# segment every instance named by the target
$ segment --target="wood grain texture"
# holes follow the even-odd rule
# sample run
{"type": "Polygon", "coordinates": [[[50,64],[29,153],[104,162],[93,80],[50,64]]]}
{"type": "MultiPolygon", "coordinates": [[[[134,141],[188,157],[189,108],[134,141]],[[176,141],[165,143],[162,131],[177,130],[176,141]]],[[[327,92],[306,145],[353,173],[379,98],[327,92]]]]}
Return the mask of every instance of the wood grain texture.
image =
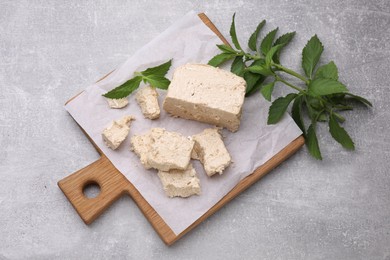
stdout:
{"type": "Polygon", "coordinates": [[[104,210],[126,192],[130,183],[113,165],[107,158],[106,156],[102,155],[100,159],[84,168],[65,178],[58,182],[58,184],[61,189],[85,223],[88,224],[92,223],[104,210]],[[89,184],[97,184],[100,188],[100,192],[98,196],[94,198],[87,198],[83,193],[83,188],[89,184]]]}
{"type": "MultiPolygon", "coordinates": [[[[158,214],[142,196],[139,192],[127,179],[123,174],[121,174],[95,144],[94,145],[101,155],[100,159],[86,167],[59,181],[58,184],[60,188],[71,203],[86,225],[91,223],[122,195],[126,194],[130,195],[144,215],[148,220],[156,231],[162,240],[168,245],[172,244],[201,223],[242,192],[284,161],[302,147],[304,143],[304,139],[301,135],[272,158],[260,167],[252,174],[242,180],[224,197],[215,205],[190,226],[180,234],[176,235],[158,214]],[[86,198],[83,193],[84,186],[94,183],[100,186],[100,192],[98,196],[94,198],[86,198]]],[[[205,14],[199,14],[200,19],[226,44],[229,44],[218,30],[205,14]]]]}

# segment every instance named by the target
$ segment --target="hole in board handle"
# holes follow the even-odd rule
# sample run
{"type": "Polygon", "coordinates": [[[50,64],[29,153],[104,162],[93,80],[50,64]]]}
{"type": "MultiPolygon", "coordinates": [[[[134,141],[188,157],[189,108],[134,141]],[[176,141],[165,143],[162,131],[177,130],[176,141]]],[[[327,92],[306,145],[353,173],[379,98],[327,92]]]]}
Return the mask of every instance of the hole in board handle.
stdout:
{"type": "Polygon", "coordinates": [[[93,181],[90,181],[84,185],[82,190],[85,197],[89,199],[95,198],[98,197],[101,191],[101,187],[100,186],[97,182],[93,181]]]}

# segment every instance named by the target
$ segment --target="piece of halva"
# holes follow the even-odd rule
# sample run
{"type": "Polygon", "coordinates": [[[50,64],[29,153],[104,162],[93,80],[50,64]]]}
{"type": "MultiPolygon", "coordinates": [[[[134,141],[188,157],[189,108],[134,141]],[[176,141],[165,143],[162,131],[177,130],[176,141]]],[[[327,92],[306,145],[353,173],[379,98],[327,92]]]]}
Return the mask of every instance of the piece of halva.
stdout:
{"type": "Polygon", "coordinates": [[[173,169],[177,169],[184,170],[188,167],[191,157],[191,153],[194,145],[194,141],[190,140],[179,133],[166,131],[165,129],[161,128],[152,128],[150,134],[152,142],[150,151],[147,157],[147,163],[152,167],[159,170],[164,171],[168,171],[173,169]]]}
{"type": "Polygon", "coordinates": [[[154,119],[155,119],[159,118],[160,114],[160,109],[158,101],[158,94],[155,88],[154,88],[150,86],[146,86],[140,89],[139,89],[135,97],[137,102],[140,107],[143,114],[145,118],[154,119]]]}
{"type": "Polygon", "coordinates": [[[135,118],[131,116],[125,116],[119,120],[114,120],[111,124],[110,126],[103,130],[102,136],[103,140],[108,147],[114,150],[118,148],[123,141],[125,140],[129,133],[130,129],[130,124],[132,120],[135,120],[135,118]]]}
{"type": "Polygon", "coordinates": [[[198,134],[192,136],[192,140],[195,140],[194,151],[191,158],[196,159],[197,156],[204,167],[205,171],[208,176],[212,176],[216,173],[222,174],[224,169],[230,165],[231,161],[231,157],[224,144],[222,137],[217,128],[211,129],[206,129],[202,132],[198,134]]]}
{"type": "Polygon", "coordinates": [[[163,188],[167,196],[172,197],[188,197],[192,195],[199,195],[201,191],[200,185],[200,181],[195,170],[190,163],[186,170],[182,170],[158,171],[158,175],[163,186],[163,188]]]}
{"type": "Polygon", "coordinates": [[[151,148],[151,141],[150,132],[147,133],[142,135],[133,135],[131,138],[131,149],[140,159],[141,164],[146,168],[144,169],[149,169],[152,167],[148,164],[147,159],[147,157],[149,152],[151,148]]]}
{"type": "Polygon", "coordinates": [[[187,64],[177,68],[174,72],[173,77],[168,89],[166,97],[163,104],[163,108],[171,115],[224,127],[233,132],[237,131],[239,127],[245,95],[246,87],[246,81],[242,78],[230,72],[204,64],[187,64]]]}
{"type": "Polygon", "coordinates": [[[119,109],[127,106],[129,102],[127,98],[115,99],[106,98],[107,101],[110,108],[119,109]]]}
{"type": "Polygon", "coordinates": [[[131,139],[132,149],[140,158],[140,160],[146,169],[153,168],[163,171],[168,171],[174,169],[185,170],[189,165],[194,144],[194,141],[190,140],[178,133],[167,131],[163,128],[153,128],[143,135],[134,135],[131,139]]]}

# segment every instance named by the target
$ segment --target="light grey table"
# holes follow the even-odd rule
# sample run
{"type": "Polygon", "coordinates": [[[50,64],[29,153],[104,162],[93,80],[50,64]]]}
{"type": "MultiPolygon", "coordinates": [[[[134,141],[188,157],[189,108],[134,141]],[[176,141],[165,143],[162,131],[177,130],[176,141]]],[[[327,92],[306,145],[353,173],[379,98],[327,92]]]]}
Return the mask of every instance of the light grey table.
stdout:
{"type": "MultiPolygon", "coordinates": [[[[389,110],[390,4],[389,0],[351,1],[220,1],[203,3],[190,1],[34,1],[14,1],[2,0],[0,6],[0,259],[111,259],[115,258],[154,259],[390,259],[390,114],[389,110]],[[119,65],[134,52],[192,9],[205,12],[226,36],[233,12],[237,12],[237,30],[242,41],[247,38],[261,19],[267,19],[266,32],[279,25],[281,32],[298,31],[295,39],[283,56],[283,63],[295,69],[299,69],[301,49],[311,36],[316,32],[325,45],[322,62],[334,60],[339,67],[341,80],[347,84],[352,92],[365,96],[375,104],[372,109],[359,108],[347,113],[348,121],[344,124],[355,141],[357,148],[355,152],[346,152],[329,136],[326,125],[321,125],[319,135],[324,161],[317,161],[308,156],[306,147],[171,247],[165,246],[130,198],[122,198],[90,226],[84,225],[56,184],[58,180],[98,159],[98,154],[63,107],[65,101],[119,65]]],[[[275,95],[285,94],[287,90],[280,85],[275,95]]]]}

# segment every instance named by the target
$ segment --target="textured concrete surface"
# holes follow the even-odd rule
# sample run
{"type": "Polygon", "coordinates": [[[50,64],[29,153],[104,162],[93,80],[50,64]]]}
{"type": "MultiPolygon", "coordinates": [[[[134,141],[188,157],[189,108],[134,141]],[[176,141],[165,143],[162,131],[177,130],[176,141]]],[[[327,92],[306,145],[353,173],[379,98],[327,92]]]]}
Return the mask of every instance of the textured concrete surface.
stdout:
{"type": "MultiPolygon", "coordinates": [[[[206,3],[189,1],[4,1],[0,2],[0,251],[0,259],[126,259],[376,259],[390,259],[390,134],[389,90],[390,24],[390,4],[389,0],[329,1],[210,1],[206,3]],[[56,185],[57,181],[97,159],[98,155],[87,139],[63,108],[65,101],[88,85],[116,67],[135,51],[191,9],[206,12],[223,33],[227,34],[232,13],[237,11],[237,26],[241,39],[245,39],[263,17],[268,20],[267,31],[279,26],[282,32],[295,30],[299,33],[281,60],[288,66],[298,70],[301,49],[307,40],[316,32],[324,44],[325,50],[322,61],[334,60],[339,67],[341,78],[353,92],[368,97],[375,106],[371,109],[359,108],[347,113],[348,121],[344,124],[357,144],[356,152],[346,152],[328,136],[326,124],[320,127],[320,142],[325,159],[317,162],[308,156],[306,149],[302,150],[182,239],[172,247],[165,246],[129,197],[122,198],[90,226],[85,226],[56,185]]],[[[280,87],[275,94],[286,93],[286,88],[280,87]]]]}

